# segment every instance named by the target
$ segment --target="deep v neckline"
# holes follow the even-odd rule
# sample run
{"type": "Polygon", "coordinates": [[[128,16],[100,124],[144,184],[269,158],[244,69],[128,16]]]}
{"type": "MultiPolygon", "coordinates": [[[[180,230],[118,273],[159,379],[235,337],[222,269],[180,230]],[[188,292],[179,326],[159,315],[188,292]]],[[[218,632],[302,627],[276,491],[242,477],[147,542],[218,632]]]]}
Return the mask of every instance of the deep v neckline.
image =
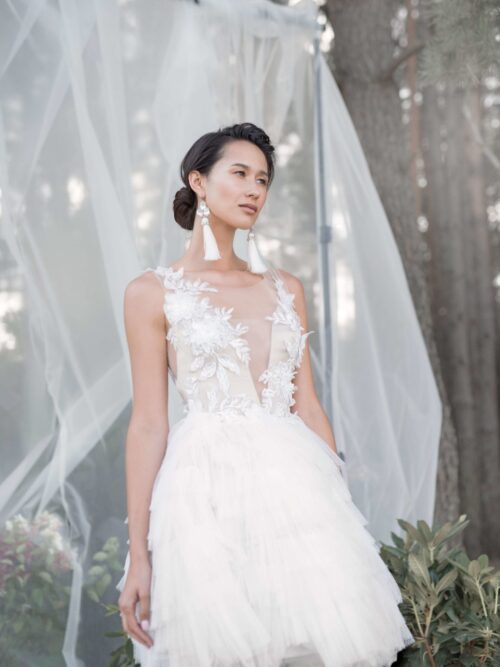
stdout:
{"type": "Polygon", "coordinates": [[[190,281],[184,274],[184,267],[158,266],[144,270],[154,272],[163,285],[165,292],[163,309],[168,323],[167,339],[176,350],[189,347],[190,366],[184,366],[181,377],[177,366],[173,379],[180,389],[184,402],[184,412],[200,409],[221,414],[246,414],[248,408],[256,405],[267,413],[287,417],[293,415],[290,408],[295,402],[293,396],[295,389],[293,379],[302,360],[306,339],[313,331],[305,332],[293,303],[295,295],[288,290],[276,268],[270,266],[263,275],[266,296],[272,296],[272,313],[254,318],[270,321],[269,336],[264,340],[270,344],[267,356],[261,355],[258,368],[251,368],[252,359],[256,362],[259,341],[248,334],[253,327],[245,323],[252,319],[250,310],[247,318],[234,315],[234,307],[242,305],[237,300],[234,306],[220,305],[202,293],[206,292],[234,294],[238,290],[247,290],[254,299],[259,284],[225,288],[198,277],[190,281]],[[203,393],[198,385],[206,380],[214,384],[203,393]],[[249,381],[233,384],[233,373],[249,381]]]}
{"type": "MultiPolygon", "coordinates": [[[[208,291],[220,293],[226,291],[235,291],[239,289],[250,290],[263,285],[266,281],[274,288],[275,300],[273,310],[269,315],[265,315],[263,319],[271,321],[267,359],[262,372],[258,374],[257,380],[263,387],[259,387],[254,379],[250,366],[252,359],[253,352],[250,347],[250,342],[247,336],[251,328],[249,324],[245,324],[247,318],[235,318],[233,314],[234,306],[218,306],[209,301],[209,310],[213,312],[221,311],[228,313],[227,320],[233,329],[237,328],[238,324],[246,327],[246,331],[237,334],[240,339],[244,341],[248,349],[248,362],[244,366],[249,382],[253,388],[255,401],[263,408],[264,402],[263,392],[267,389],[266,380],[260,378],[267,378],[271,372],[274,358],[275,330],[276,325],[279,321],[279,313],[283,305],[278,282],[279,278],[272,269],[268,269],[257,283],[249,286],[225,286],[217,285],[212,282],[201,277],[189,278],[185,275],[190,273],[181,266],[176,269],[172,265],[164,267],[159,267],[175,278],[176,289],[183,289],[182,284],[193,292],[203,292],[208,291]]],[[[203,299],[202,293],[196,298],[203,299]]]]}

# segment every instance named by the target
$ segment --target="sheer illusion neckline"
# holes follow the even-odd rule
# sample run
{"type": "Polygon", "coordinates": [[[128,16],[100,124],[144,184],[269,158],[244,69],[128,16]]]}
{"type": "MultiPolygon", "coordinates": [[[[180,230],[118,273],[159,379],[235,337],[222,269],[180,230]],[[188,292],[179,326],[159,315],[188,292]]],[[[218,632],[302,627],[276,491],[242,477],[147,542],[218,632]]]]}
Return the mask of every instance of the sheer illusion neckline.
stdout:
{"type": "MultiPolygon", "coordinates": [[[[268,273],[267,270],[258,281],[250,285],[226,285],[215,283],[201,275],[204,271],[190,271],[181,266],[176,269],[172,266],[168,266],[167,269],[176,273],[178,273],[183,277],[190,282],[193,282],[199,280],[213,287],[217,290],[221,289],[226,290],[252,289],[264,283],[268,273]],[[190,275],[193,277],[191,281],[190,275]]],[[[251,273],[248,270],[247,273],[251,273]]]]}

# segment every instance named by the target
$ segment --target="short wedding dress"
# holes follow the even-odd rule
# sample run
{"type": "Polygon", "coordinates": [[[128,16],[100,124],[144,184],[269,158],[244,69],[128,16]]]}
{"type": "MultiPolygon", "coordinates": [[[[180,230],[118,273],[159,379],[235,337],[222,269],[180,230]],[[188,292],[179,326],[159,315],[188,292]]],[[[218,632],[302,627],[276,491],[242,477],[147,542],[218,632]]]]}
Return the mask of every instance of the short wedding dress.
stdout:
{"type": "MultiPolygon", "coordinates": [[[[295,297],[286,287],[279,270],[271,267],[251,286],[220,286],[205,279],[203,273],[161,266],[144,270],[154,272],[164,288],[164,312],[168,322],[167,345],[170,372],[183,400],[184,416],[170,428],[166,452],[153,486],[148,537],[152,568],[150,630],[154,643],[150,649],[133,639],[134,657],[144,667],[381,667],[393,664],[399,651],[414,641],[399,608],[401,592],[379,553],[379,545],[368,531],[366,518],[354,504],[343,475],[345,462],[291,408],[294,404],[294,378],[303,356],[307,337],[293,303],[295,297]]],[[[129,551],[117,589],[123,591],[130,560],[129,551]]]]}

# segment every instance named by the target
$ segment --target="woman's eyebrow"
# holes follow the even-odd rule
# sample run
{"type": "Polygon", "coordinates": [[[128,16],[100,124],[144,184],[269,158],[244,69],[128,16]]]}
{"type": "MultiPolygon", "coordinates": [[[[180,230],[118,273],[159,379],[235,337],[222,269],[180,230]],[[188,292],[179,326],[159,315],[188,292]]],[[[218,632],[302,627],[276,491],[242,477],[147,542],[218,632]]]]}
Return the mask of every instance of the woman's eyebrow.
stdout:
{"type": "MultiPolygon", "coordinates": [[[[250,169],[249,165],[247,165],[243,163],[233,163],[233,164],[229,166],[240,166],[245,168],[250,169]]],[[[259,174],[261,173],[266,175],[268,178],[268,172],[264,170],[259,170],[259,174]]]]}

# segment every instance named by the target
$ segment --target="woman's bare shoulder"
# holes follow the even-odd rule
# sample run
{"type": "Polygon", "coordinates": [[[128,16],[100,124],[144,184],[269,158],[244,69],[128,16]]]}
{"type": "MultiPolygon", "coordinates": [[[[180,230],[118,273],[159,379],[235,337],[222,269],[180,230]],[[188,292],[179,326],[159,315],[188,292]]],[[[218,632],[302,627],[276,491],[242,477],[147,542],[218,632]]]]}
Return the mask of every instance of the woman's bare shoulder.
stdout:
{"type": "Polygon", "coordinates": [[[129,307],[135,312],[143,314],[147,312],[158,313],[158,305],[162,303],[163,299],[163,288],[161,278],[153,271],[144,271],[129,281],[125,288],[124,295],[124,303],[126,308],[129,307]]]}
{"type": "Polygon", "coordinates": [[[303,289],[303,285],[300,279],[292,273],[285,270],[279,267],[275,267],[279,275],[282,279],[285,284],[285,286],[290,291],[296,294],[300,294],[303,289]]]}

